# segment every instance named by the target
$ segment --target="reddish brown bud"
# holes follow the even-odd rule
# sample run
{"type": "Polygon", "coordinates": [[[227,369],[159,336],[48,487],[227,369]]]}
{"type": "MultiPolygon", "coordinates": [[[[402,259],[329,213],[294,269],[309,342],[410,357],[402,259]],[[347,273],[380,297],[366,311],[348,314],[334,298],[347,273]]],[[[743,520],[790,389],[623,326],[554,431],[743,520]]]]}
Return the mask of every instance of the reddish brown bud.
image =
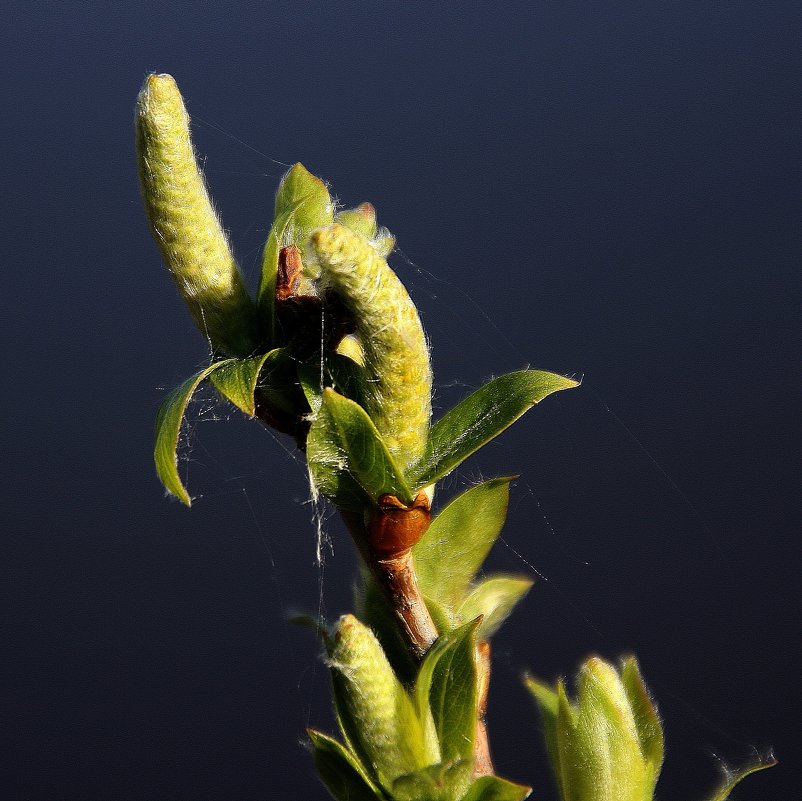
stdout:
{"type": "Polygon", "coordinates": [[[381,558],[391,558],[406,552],[419,541],[428,528],[431,516],[429,499],[424,492],[420,492],[409,506],[404,505],[397,497],[387,494],[379,498],[377,508],[373,511],[368,526],[369,543],[373,552],[381,558]]]}
{"type": "Polygon", "coordinates": [[[278,268],[276,284],[276,301],[284,301],[295,296],[300,279],[303,266],[299,248],[293,244],[280,249],[278,260],[278,268]]]}

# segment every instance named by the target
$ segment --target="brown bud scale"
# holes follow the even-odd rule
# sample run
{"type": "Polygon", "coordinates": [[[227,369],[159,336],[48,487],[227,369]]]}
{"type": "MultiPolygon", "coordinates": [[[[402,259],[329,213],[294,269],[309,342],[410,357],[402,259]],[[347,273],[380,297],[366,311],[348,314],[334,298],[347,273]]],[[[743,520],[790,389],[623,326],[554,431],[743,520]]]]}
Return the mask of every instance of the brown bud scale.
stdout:
{"type": "Polygon", "coordinates": [[[397,497],[388,494],[381,496],[368,524],[368,539],[372,551],[381,558],[391,558],[409,551],[421,538],[428,528],[431,518],[430,501],[424,492],[420,492],[409,507],[402,503],[397,497]]]}

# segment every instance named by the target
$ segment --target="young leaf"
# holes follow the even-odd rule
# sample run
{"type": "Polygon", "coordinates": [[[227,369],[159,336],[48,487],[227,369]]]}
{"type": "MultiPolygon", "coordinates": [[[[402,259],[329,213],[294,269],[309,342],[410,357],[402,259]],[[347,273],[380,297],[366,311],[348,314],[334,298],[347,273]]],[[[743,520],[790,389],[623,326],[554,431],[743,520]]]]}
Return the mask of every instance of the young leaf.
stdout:
{"type": "Polygon", "coordinates": [[[471,779],[472,763],[468,760],[463,760],[455,763],[442,763],[430,766],[419,771],[399,777],[393,782],[392,793],[394,801],[460,801],[471,779]]]}
{"type": "Polygon", "coordinates": [[[293,166],[283,178],[276,195],[274,220],[265,245],[258,299],[263,318],[268,320],[272,335],[274,301],[279,251],[286,244],[302,244],[313,229],[329,224],[333,219],[333,207],[327,187],[323,181],[310,173],[299,163],[293,166]]]}
{"type": "Polygon", "coordinates": [[[308,408],[298,377],[298,362],[288,348],[274,348],[267,355],[263,364],[260,376],[255,388],[256,398],[270,409],[291,417],[302,416],[308,408]]]}
{"type": "Polygon", "coordinates": [[[727,801],[732,791],[743,779],[752,774],[765,769],[772,767],[778,763],[772,756],[746,767],[735,771],[727,771],[724,782],[717,790],[707,801],[727,801]]]}
{"type": "Polygon", "coordinates": [[[506,517],[509,495],[509,484],[513,476],[493,479],[468,490],[450,502],[432,521],[427,531],[413,550],[419,585],[423,593],[453,610],[462,603],[468,587],[502,529],[506,517]]]}
{"type": "Polygon", "coordinates": [[[507,428],[535,404],[554,392],[579,386],[576,380],[545,371],[523,370],[498,377],[486,384],[454,407],[432,426],[424,455],[419,461],[408,470],[407,479],[414,488],[426,486],[444,477],[468,457],[507,428]]]}
{"type": "MultiPolygon", "coordinates": [[[[347,457],[339,440],[339,432],[334,418],[325,404],[321,400],[317,414],[307,436],[306,447],[307,464],[314,490],[328,498],[341,509],[358,512],[370,507],[373,502],[350,472],[347,457]]],[[[304,386],[313,396],[311,383],[305,382],[304,386]]]]}
{"type": "Polygon", "coordinates": [[[297,372],[299,383],[313,414],[318,415],[322,401],[322,392],[324,387],[321,383],[321,370],[320,363],[309,362],[298,365],[297,372]]]}
{"type": "Polygon", "coordinates": [[[531,794],[531,788],[516,784],[495,776],[485,776],[476,780],[461,801],[523,801],[531,794]]]}
{"type": "Polygon", "coordinates": [[[524,684],[533,697],[539,709],[543,726],[544,739],[548,756],[560,793],[560,798],[564,798],[562,787],[562,777],[560,769],[560,760],[557,742],[557,724],[559,712],[559,695],[549,686],[528,674],[524,678],[524,684]]]}
{"type": "Polygon", "coordinates": [[[441,635],[452,632],[463,624],[464,620],[458,617],[454,611],[441,604],[424,593],[423,595],[425,603],[437,630],[441,635]]]}
{"type": "Polygon", "coordinates": [[[633,655],[623,659],[621,665],[621,681],[633,712],[637,732],[643,754],[652,767],[656,780],[663,762],[664,752],[664,739],[662,727],[654,702],[649,693],[641,674],[637,661],[633,655]]]}
{"type": "Polygon", "coordinates": [[[315,766],[321,779],[333,797],[339,801],[385,801],[386,797],[372,782],[356,756],[331,737],[313,729],[308,729],[307,733],[312,743],[315,766]]]}
{"type": "Polygon", "coordinates": [[[481,621],[476,620],[439,639],[427,655],[421,667],[414,691],[415,705],[419,709],[423,706],[423,699],[427,696],[439,742],[443,762],[472,759],[478,714],[478,675],[476,653],[476,631],[481,621]]]}
{"type": "Polygon", "coordinates": [[[271,345],[276,341],[275,318],[275,296],[277,280],[279,255],[281,249],[287,238],[287,233],[292,217],[292,212],[285,212],[275,218],[270,228],[263,252],[261,278],[258,293],[258,304],[261,316],[266,328],[267,340],[271,345]]]}
{"type": "Polygon", "coordinates": [[[155,426],[154,460],[157,473],[166,490],[177,497],[187,506],[191,506],[191,499],[178,474],[176,450],[181,426],[189,400],[201,382],[217,370],[233,364],[237,360],[227,359],[215,363],[195,374],[167,396],[158,410],[155,426]]]}
{"type": "Polygon", "coordinates": [[[344,225],[351,230],[359,234],[369,240],[375,236],[377,231],[376,212],[372,204],[365,202],[355,208],[341,211],[335,215],[335,222],[344,225]]]}
{"type": "Polygon", "coordinates": [[[464,620],[472,620],[481,615],[483,619],[477,635],[479,640],[487,640],[497,631],[512,611],[515,606],[528,592],[535,581],[527,578],[505,575],[499,575],[485,578],[472,589],[457,612],[464,620]]]}
{"type": "Polygon", "coordinates": [[[312,410],[316,414],[322,401],[322,393],[324,388],[330,384],[341,395],[363,406],[364,368],[348,357],[335,352],[326,355],[322,377],[320,361],[310,361],[300,365],[297,370],[300,383],[307,400],[312,410]]]}
{"type": "Polygon", "coordinates": [[[247,415],[252,417],[255,413],[255,405],[254,394],[261,370],[266,361],[278,353],[278,348],[267,353],[249,358],[236,360],[221,366],[210,374],[209,378],[218,391],[227,399],[247,415]]]}
{"type": "Polygon", "coordinates": [[[323,400],[307,441],[307,456],[310,472],[317,488],[339,505],[341,497],[352,500],[354,481],[373,502],[385,494],[391,494],[406,504],[412,503],[413,497],[399,470],[367,413],[356,403],[328,388],[323,391],[323,400]]]}

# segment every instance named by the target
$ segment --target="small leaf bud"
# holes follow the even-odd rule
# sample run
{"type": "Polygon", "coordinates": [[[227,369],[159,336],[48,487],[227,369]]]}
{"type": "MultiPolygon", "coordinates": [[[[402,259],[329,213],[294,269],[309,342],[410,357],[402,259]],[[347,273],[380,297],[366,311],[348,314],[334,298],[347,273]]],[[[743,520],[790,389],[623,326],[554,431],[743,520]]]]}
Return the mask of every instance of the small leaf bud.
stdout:
{"type": "Polygon", "coordinates": [[[621,671],[597,657],[591,657],[581,666],[578,677],[578,695],[575,703],[569,700],[561,680],[555,690],[531,678],[527,679],[527,685],[535,698],[543,717],[548,754],[560,791],[562,801],[652,801],[662,762],[662,731],[655,707],[641,678],[634,659],[624,660],[621,671]]]}

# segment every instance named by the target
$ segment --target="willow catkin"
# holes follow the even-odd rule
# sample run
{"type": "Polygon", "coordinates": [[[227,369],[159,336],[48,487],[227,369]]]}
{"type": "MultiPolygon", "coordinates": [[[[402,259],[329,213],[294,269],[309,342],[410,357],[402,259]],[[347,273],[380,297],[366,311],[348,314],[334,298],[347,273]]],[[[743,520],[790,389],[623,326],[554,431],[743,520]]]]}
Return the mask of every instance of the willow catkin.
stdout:
{"type": "Polygon", "coordinates": [[[431,389],[432,377],[427,343],[417,311],[406,290],[386,261],[366,239],[342,225],[334,224],[313,232],[311,243],[321,267],[320,281],[323,287],[330,287],[337,293],[353,316],[357,335],[363,348],[365,365],[368,375],[365,404],[366,410],[402,468],[406,468],[421,456],[425,448],[431,415],[431,389]]]}
{"type": "Polygon", "coordinates": [[[333,674],[337,704],[346,706],[339,711],[343,722],[353,721],[353,728],[346,726],[345,734],[350,744],[373,769],[380,783],[389,788],[395,778],[439,761],[440,756],[436,741],[427,740],[411,699],[396,676],[375,635],[352,615],[344,615],[338,622],[329,655],[329,665],[333,674]]]}
{"type": "Polygon", "coordinates": [[[248,355],[253,347],[254,309],[219,220],[214,210],[196,160],[190,136],[189,118],[175,80],[167,74],[150,74],[136,101],[136,140],[138,165],[142,195],[154,238],[169,270],[198,327],[208,338],[213,348],[231,355],[248,355]]]}

